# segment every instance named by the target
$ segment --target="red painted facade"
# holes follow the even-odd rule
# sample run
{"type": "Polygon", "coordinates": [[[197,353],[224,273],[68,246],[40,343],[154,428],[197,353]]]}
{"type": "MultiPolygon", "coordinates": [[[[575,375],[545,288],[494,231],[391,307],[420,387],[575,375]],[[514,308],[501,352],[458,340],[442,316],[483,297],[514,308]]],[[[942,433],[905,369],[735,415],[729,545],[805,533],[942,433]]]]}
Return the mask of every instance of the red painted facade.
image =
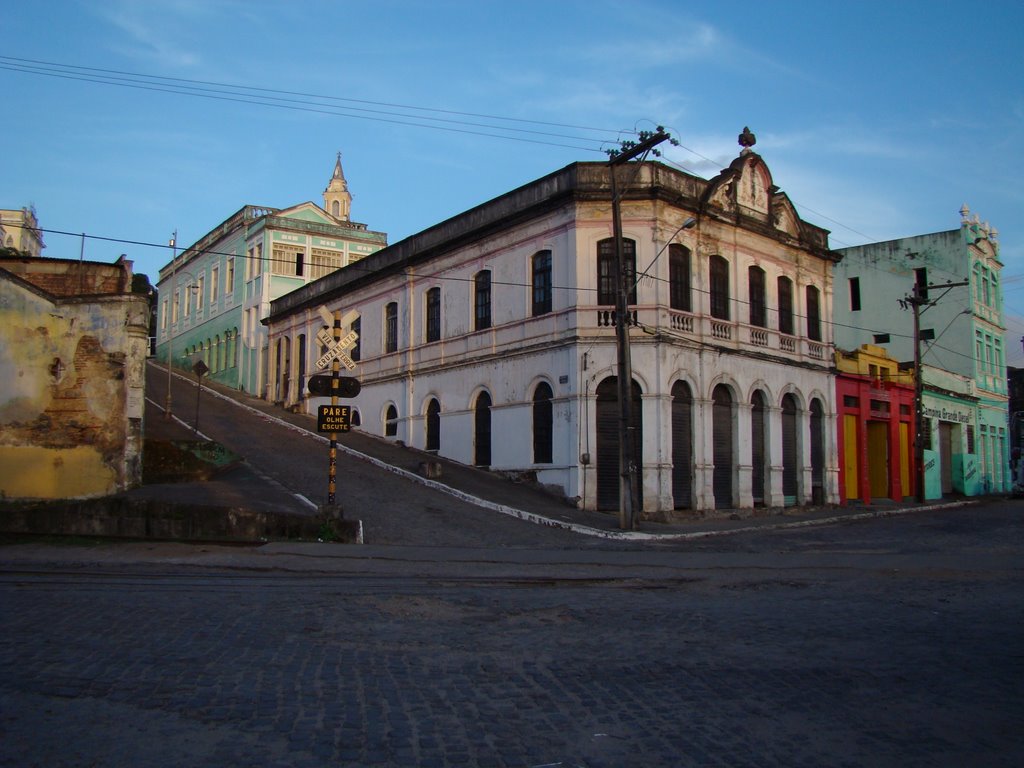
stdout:
{"type": "Polygon", "coordinates": [[[836,378],[837,396],[837,420],[841,503],[851,502],[870,503],[873,499],[886,498],[899,501],[914,495],[913,437],[914,433],[914,387],[857,374],[839,373],[836,378]]]}

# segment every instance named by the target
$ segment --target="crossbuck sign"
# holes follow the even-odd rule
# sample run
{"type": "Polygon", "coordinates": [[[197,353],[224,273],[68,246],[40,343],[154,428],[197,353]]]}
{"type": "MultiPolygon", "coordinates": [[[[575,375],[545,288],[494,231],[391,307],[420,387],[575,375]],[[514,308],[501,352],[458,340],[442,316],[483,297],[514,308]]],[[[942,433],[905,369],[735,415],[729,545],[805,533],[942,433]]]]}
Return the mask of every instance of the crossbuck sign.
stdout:
{"type": "MultiPolygon", "coordinates": [[[[332,333],[327,329],[322,328],[316,335],[317,340],[328,350],[316,361],[316,368],[324,369],[337,359],[350,371],[356,369],[356,364],[347,353],[359,338],[355,331],[351,331],[340,339],[335,341],[332,333]]],[[[332,327],[334,323],[333,315],[322,305],[318,310],[328,327],[332,327]]],[[[341,317],[341,326],[348,325],[359,316],[357,312],[351,310],[341,317]]]]}

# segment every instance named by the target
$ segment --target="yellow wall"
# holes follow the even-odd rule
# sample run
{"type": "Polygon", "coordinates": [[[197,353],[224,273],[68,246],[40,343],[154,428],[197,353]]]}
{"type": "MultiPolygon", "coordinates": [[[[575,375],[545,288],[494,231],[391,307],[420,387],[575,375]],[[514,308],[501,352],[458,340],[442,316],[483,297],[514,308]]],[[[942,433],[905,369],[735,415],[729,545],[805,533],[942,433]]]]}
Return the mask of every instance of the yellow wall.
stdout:
{"type": "Polygon", "coordinates": [[[867,435],[868,469],[871,498],[883,498],[889,496],[889,467],[890,455],[888,441],[888,422],[867,422],[867,435]]]}
{"type": "Polygon", "coordinates": [[[900,443],[899,454],[901,465],[900,469],[902,490],[904,495],[908,496],[912,494],[912,489],[910,473],[910,425],[902,421],[899,426],[899,441],[900,443]]]}
{"type": "Polygon", "coordinates": [[[87,446],[59,449],[30,446],[0,446],[0,466],[4,470],[0,480],[0,497],[52,499],[108,495],[117,491],[117,477],[100,452],[87,446]]]}

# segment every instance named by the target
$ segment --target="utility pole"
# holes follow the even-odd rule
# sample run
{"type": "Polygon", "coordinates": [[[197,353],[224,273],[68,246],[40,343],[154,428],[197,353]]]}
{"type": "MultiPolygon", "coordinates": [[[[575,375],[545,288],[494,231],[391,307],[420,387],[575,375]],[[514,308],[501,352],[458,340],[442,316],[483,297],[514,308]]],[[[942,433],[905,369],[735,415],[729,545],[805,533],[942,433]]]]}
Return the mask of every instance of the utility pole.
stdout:
{"type": "Polygon", "coordinates": [[[625,267],[625,263],[621,216],[621,201],[617,186],[616,167],[651,150],[671,137],[659,126],[655,133],[641,132],[639,143],[623,142],[622,149],[609,152],[610,158],[608,162],[611,181],[613,237],[615,245],[615,258],[617,286],[615,312],[617,359],[617,382],[619,413],[619,448],[620,500],[619,523],[622,530],[633,530],[638,527],[640,507],[640,490],[635,451],[635,430],[632,408],[632,372],[628,328],[628,297],[634,285],[625,267]]]}
{"type": "Polygon", "coordinates": [[[165,317],[167,332],[167,386],[164,413],[165,420],[172,420],[172,397],[171,393],[172,373],[172,349],[174,333],[174,323],[175,319],[173,310],[175,294],[177,290],[176,271],[176,251],[177,231],[175,230],[168,244],[172,247],[172,268],[171,295],[165,306],[169,317],[165,317]]]}
{"type": "Polygon", "coordinates": [[[938,299],[929,301],[926,297],[928,290],[946,289],[940,298],[950,289],[969,285],[968,281],[935,285],[923,285],[915,281],[913,292],[900,302],[905,306],[910,306],[913,312],[914,368],[915,434],[914,445],[915,480],[916,499],[920,504],[925,501],[924,443],[923,382],[921,367],[921,339],[920,316],[929,306],[934,306],[938,299]]]}

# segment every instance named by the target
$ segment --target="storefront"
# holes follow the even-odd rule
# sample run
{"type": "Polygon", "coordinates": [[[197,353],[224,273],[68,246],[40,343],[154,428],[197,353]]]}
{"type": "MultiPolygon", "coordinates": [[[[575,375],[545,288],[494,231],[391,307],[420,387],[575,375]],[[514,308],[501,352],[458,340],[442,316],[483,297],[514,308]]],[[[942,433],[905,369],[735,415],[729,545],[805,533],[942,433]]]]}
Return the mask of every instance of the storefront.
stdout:
{"type": "Polygon", "coordinates": [[[897,362],[888,356],[883,348],[871,345],[863,345],[854,352],[837,354],[837,423],[840,458],[840,487],[842,503],[856,502],[866,504],[875,499],[903,500],[914,495],[913,437],[914,433],[914,390],[910,375],[900,373],[897,362]]]}
{"type": "Polygon", "coordinates": [[[982,492],[976,443],[976,424],[977,398],[926,387],[922,399],[924,449],[923,454],[925,481],[925,499],[932,500],[953,494],[973,496],[982,492]]]}

